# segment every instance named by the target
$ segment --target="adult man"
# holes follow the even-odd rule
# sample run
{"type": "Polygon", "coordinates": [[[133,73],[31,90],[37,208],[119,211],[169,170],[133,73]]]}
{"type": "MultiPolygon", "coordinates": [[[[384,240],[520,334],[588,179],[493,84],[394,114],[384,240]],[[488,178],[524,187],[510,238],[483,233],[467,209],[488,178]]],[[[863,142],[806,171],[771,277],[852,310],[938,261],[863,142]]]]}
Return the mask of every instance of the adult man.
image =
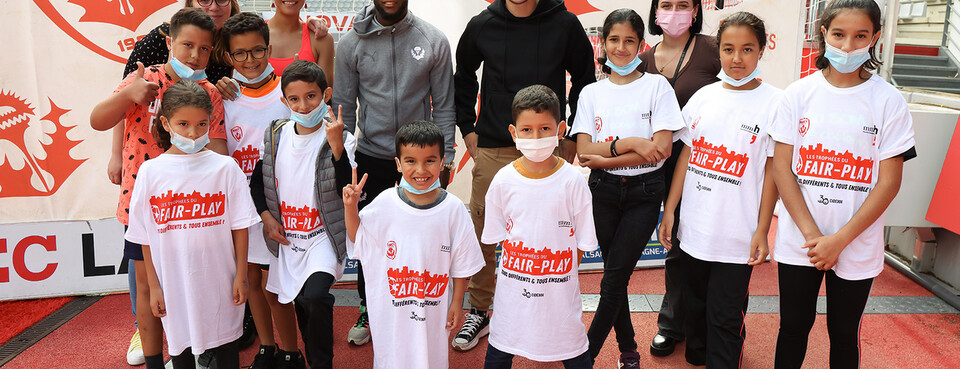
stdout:
{"type": "MultiPolygon", "coordinates": [[[[395,163],[395,136],[400,127],[416,120],[434,121],[443,131],[445,139],[445,170],[441,177],[441,184],[445,185],[454,159],[455,125],[453,70],[449,42],[440,30],[407,11],[407,0],[374,0],[372,5],[365,6],[354,19],[353,29],[342,37],[337,45],[335,65],[335,87],[332,102],[335,111],[342,106],[343,121],[346,129],[358,136],[359,143],[356,158],[360,177],[366,172],[368,178],[359,205],[361,209],[382,191],[395,185],[402,178],[395,163]]],[[[369,326],[367,318],[362,268],[358,262],[358,292],[361,299],[360,316],[348,334],[348,341],[358,346],[369,341],[369,326]]]]}
{"type": "MultiPolygon", "coordinates": [[[[470,205],[471,213],[478,237],[482,232],[484,221],[485,194],[493,177],[499,169],[521,156],[515,145],[507,128],[512,123],[511,106],[515,93],[525,87],[536,84],[546,85],[556,93],[563,107],[566,102],[566,73],[570,72],[572,84],[569,95],[570,111],[575,113],[578,96],[583,87],[595,81],[593,49],[577,17],[568,11],[561,0],[495,0],[488,8],[470,20],[460,39],[457,51],[457,70],[455,74],[457,121],[469,153],[475,162],[470,205]],[[478,118],[475,108],[479,89],[481,100],[478,118]],[[476,72],[483,63],[482,80],[478,82],[476,72]]],[[[489,319],[487,312],[492,304],[495,287],[496,245],[481,244],[486,263],[485,267],[471,278],[469,286],[471,311],[467,315],[464,326],[453,340],[453,348],[464,352],[474,347],[480,337],[487,334],[489,319]]],[[[560,152],[568,162],[575,156],[575,142],[564,138],[560,152]]],[[[573,123],[572,113],[567,122],[573,123]]]]}

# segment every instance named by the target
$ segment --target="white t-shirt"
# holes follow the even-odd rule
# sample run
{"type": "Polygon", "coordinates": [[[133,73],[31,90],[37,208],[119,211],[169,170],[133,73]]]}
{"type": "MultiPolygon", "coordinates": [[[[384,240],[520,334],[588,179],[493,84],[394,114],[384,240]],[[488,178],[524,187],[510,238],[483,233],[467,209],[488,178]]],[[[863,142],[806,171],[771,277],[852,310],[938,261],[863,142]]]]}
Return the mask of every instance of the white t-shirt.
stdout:
{"type": "MultiPolygon", "coordinates": [[[[674,131],[684,128],[684,123],[674,90],[662,75],[646,73],[638,79],[626,85],[617,85],[606,79],[588,85],[582,90],[577,107],[577,112],[572,129],[573,134],[584,133],[590,135],[595,143],[612,141],[616,138],[638,137],[652,139],[654,133],[665,130],[674,131]]],[[[608,173],[624,176],[633,176],[658,170],[663,164],[665,159],[659,162],[627,167],[605,169],[608,173]]]]}
{"type": "Polygon", "coordinates": [[[131,199],[129,225],[125,238],[132,243],[148,245],[163,293],[167,315],[161,319],[171,355],[178,355],[189,346],[197,353],[237,340],[242,332],[243,305],[233,305],[233,281],[237,272],[235,251],[231,231],[250,227],[260,221],[242,173],[233,160],[208,150],[194,154],[184,155],[163,154],[141,165],[131,199]]]}
{"type": "MultiPolygon", "coordinates": [[[[323,272],[334,276],[338,280],[343,274],[345,263],[337,261],[336,254],[322,224],[315,190],[316,160],[322,146],[327,145],[325,129],[323,127],[307,135],[299,135],[295,133],[295,125],[291,120],[282,129],[276,155],[275,173],[281,217],[280,221],[284,229],[289,245],[279,245],[279,254],[276,270],[272,265],[268,277],[268,283],[279,287],[278,302],[289,303],[297,296],[306,280],[315,272],[323,272]]],[[[356,148],[356,139],[349,132],[344,132],[344,151],[352,167],[356,166],[354,155],[356,148]]]]}
{"type": "Polygon", "coordinates": [[[384,191],[360,212],[360,224],[352,254],[363,263],[373,347],[375,368],[448,368],[448,332],[445,328],[447,313],[451,302],[452,278],[467,278],[479,271],[485,264],[469,213],[462,201],[451,194],[430,209],[418,209],[406,204],[394,188],[384,191]]]}
{"type": "MultiPolygon", "coordinates": [[[[901,155],[915,145],[911,116],[906,103],[899,91],[875,75],[860,85],[848,88],[838,88],[828,83],[820,71],[793,83],[785,91],[785,96],[770,132],[773,140],[794,146],[792,167],[807,207],[823,235],[835,234],[854,216],[876,184],[880,161],[901,155]]],[[[839,277],[849,280],[860,280],[877,276],[883,268],[883,216],[881,216],[844,249],[833,269],[839,277]]],[[[774,257],[778,262],[801,266],[812,266],[806,253],[808,249],[802,249],[805,239],[789,213],[780,212],[774,257]]]]}
{"type": "Polygon", "coordinates": [[[493,244],[503,241],[497,274],[497,287],[494,298],[494,310],[490,326],[489,343],[501,351],[539,361],[559,361],[575,357],[588,350],[588,341],[582,315],[577,263],[577,250],[592,251],[598,248],[592,208],[592,197],[585,179],[579,170],[561,160],[558,167],[551,175],[538,179],[528,173],[522,174],[518,169],[526,172],[518,161],[504,167],[493,178],[486,195],[485,224],[480,242],[493,244]]]}
{"type": "MultiPolygon", "coordinates": [[[[227,132],[227,141],[228,151],[246,175],[248,184],[257,161],[261,159],[264,133],[272,120],[289,118],[290,110],[281,100],[282,95],[279,83],[273,89],[260,97],[253,97],[241,94],[234,101],[224,99],[225,128],[227,132]]],[[[248,262],[256,264],[269,265],[274,257],[268,250],[264,239],[262,222],[249,228],[248,262]]]]}
{"type": "Polygon", "coordinates": [[[744,91],[725,89],[720,81],[703,87],[694,94],[683,109],[683,114],[688,126],[676,134],[691,150],[683,188],[678,237],[683,250],[695,258],[706,261],[745,264],[750,257],[750,243],[758,225],[761,198],[767,159],[773,156],[774,143],[767,133],[783,95],[782,91],[765,83],[752,90],[744,91]]]}

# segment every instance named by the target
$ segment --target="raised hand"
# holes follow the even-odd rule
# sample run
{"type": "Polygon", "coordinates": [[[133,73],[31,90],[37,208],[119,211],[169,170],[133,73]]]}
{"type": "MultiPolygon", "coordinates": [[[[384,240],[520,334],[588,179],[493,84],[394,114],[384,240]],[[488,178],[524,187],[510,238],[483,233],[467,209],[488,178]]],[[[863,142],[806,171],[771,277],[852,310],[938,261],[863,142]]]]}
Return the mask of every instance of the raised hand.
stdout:
{"type": "Polygon", "coordinates": [[[137,69],[134,80],[124,89],[126,92],[128,97],[135,103],[142,106],[149,106],[150,103],[154,102],[159,94],[159,84],[145,80],[144,75],[144,67],[141,62],[137,62],[137,69]]]}
{"type": "Polygon", "coordinates": [[[218,82],[217,80],[216,87],[219,92],[224,100],[228,100],[232,101],[236,99],[240,91],[240,85],[234,80],[230,78],[226,77],[222,77],[218,82]]]}
{"type": "Polygon", "coordinates": [[[328,111],[328,116],[331,121],[325,123],[326,137],[334,156],[334,160],[339,160],[344,148],[344,125],[342,119],[342,106],[339,106],[336,116],[332,111],[328,111]]]}
{"type": "Polygon", "coordinates": [[[329,32],[327,23],[321,18],[307,16],[306,22],[309,30],[316,40],[320,40],[324,38],[329,32]]]}
{"type": "Polygon", "coordinates": [[[344,207],[352,206],[350,207],[356,207],[361,197],[362,191],[368,176],[369,175],[365,173],[359,183],[357,181],[357,169],[353,167],[352,174],[352,180],[351,184],[346,185],[342,192],[344,207]]]}

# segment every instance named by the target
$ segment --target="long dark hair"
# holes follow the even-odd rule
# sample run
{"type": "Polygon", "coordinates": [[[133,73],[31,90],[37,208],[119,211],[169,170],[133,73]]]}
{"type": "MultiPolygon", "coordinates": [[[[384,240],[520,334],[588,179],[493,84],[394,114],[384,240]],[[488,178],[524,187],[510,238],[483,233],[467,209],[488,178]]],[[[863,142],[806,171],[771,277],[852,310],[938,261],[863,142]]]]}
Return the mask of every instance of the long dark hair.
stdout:
{"type": "MultiPolygon", "coordinates": [[[[158,112],[153,123],[153,131],[154,137],[161,148],[165,150],[171,148],[170,135],[163,126],[160,117],[164,117],[169,122],[175,112],[182,107],[195,107],[203,109],[210,115],[214,109],[208,92],[201,87],[197,83],[187,80],[181,80],[166,89],[163,94],[158,112]]],[[[208,122],[208,127],[213,123],[208,122]]]]}
{"type": "MultiPolygon", "coordinates": [[[[818,25],[823,29],[829,31],[831,23],[841,11],[853,9],[862,11],[873,23],[873,35],[880,31],[881,25],[881,11],[875,0],[832,0],[824,10],[818,25]]],[[[819,53],[816,58],[815,65],[818,69],[822,70],[828,68],[829,64],[829,60],[825,57],[826,45],[824,32],[818,32],[819,53]]],[[[876,43],[868,49],[870,57],[862,66],[863,70],[871,71],[878,67],[883,63],[875,56],[875,51],[876,43]]]]}
{"type": "Polygon", "coordinates": [[[746,27],[752,30],[757,38],[759,49],[762,52],[766,44],[767,38],[764,22],[757,16],[749,12],[741,11],[728,15],[720,24],[717,33],[717,40],[718,50],[721,43],[722,34],[729,27],[739,26],[746,27]]]}
{"type": "MultiPolygon", "coordinates": [[[[702,29],[703,21],[703,10],[701,0],[692,0],[693,8],[698,9],[698,13],[691,25],[689,29],[690,34],[693,35],[700,33],[702,29]]],[[[658,4],[660,0],[652,0],[649,17],[649,25],[648,25],[650,34],[655,35],[662,35],[663,31],[661,27],[656,24],[656,11],[658,8],[658,4]]]]}
{"type": "MultiPolygon", "coordinates": [[[[623,8],[612,11],[606,18],[601,30],[601,38],[600,42],[605,45],[605,42],[613,26],[617,24],[624,23],[629,24],[637,34],[638,38],[638,42],[642,42],[644,38],[644,24],[642,18],[634,10],[627,8],[623,8]]],[[[604,45],[605,54],[598,57],[597,60],[603,72],[607,74],[612,73],[611,68],[605,65],[607,59],[604,45]]]]}

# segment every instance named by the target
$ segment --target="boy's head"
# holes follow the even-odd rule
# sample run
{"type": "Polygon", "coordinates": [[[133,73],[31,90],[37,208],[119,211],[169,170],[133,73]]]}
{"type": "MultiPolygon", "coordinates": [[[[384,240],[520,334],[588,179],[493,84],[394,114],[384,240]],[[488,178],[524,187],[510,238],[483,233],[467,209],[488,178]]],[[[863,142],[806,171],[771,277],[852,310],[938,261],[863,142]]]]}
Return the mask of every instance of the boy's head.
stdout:
{"type": "Polygon", "coordinates": [[[284,69],[281,79],[281,88],[284,102],[290,109],[299,113],[307,114],[322,103],[326,103],[332,96],[332,89],[328,87],[324,72],[316,63],[303,60],[296,60],[284,69]]]}
{"type": "Polygon", "coordinates": [[[212,18],[202,10],[197,8],[183,8],[173,15],[170,24],[170,35],[166,38],[167,46],[170,51],[170,58],[175,58],[195,70],[202,70],[206,68],[213,49],[216,26],[212,18]]]}
{"type": "Polygon", "coordinates": [[[553,136],[562,137],[567,126],[563,123],[559,100],[556,94],[549,88],[543,85],[533,85],[520,90],[515,96],[512,105],[512,116],[515,123],[508,127],[514,139],[538,139],[553,136]]]}
{"type": "Polygon", "coordinates": [[[444,137],[439,127],[433,122],[418,120],[401,127],[396,135],[396,159],[398,171],[402,173],[403,178],[416,189],[423,190],[430,188],[438,179],[444,163],[444,137]]]}
{"type": "Polygon", "coordinates": [[[226,47],[226,60],[230,61],[235,70],[248,79],[253,79],[258,77],[266,70],[272,49],[269,45],[269,29],[266,23],[259,15],[249,12],[241,12],[231,17],[225,22],[221,32],[223,43],[226,47]]]}

